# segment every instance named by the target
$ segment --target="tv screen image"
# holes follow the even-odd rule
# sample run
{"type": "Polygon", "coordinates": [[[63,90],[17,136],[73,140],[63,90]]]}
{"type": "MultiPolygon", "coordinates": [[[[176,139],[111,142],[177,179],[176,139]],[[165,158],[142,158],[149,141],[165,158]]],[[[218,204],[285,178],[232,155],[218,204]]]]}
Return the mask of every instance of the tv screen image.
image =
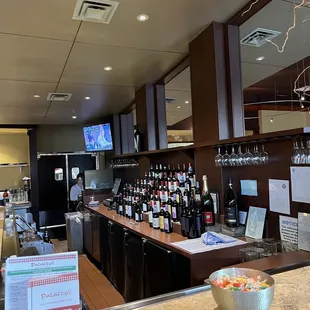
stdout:
{"type": "Polygon", "coordinates": [[[113,150],[113,144],[110,124],[108,123],[109,124],[104,124],[91,126],[83,128],[86,151],[100,151],[113,150]]]}

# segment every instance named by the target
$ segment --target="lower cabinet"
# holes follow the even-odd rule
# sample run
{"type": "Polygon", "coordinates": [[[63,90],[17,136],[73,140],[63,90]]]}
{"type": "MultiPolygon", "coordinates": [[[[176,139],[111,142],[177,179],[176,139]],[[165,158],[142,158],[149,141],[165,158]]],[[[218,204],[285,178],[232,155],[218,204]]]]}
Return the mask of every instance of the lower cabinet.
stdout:
{"type": "Polygon", "coordinates": [[[110,221],[106,218],[101,216],[100,221],[100,239],[101,259],[101,265],[103,273],[105,274],[110,281],[112,281],[113,276],[112,267],[111,257],[110,236],[110,221]]]}

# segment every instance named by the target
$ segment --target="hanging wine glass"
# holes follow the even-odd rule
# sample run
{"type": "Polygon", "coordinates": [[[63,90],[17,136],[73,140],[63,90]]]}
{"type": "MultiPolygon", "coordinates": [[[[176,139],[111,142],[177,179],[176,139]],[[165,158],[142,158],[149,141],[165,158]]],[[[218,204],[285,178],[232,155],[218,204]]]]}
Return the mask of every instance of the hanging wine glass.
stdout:
{"type": "Polygon", "coordinates": [[[300,155],[299,151],[300,151],[298,146],[298,142],[296,141],[294,141],[293,144],[293,150],[291,158],[293,164],[298,164],[296,165],[300,164],[300,155]]]}
{"type": "Polygon", "coordinates": [[[307,140],[306,144],[307,150],[306,148],[307,158],[307,164],[310,164],[310,140],[307,140]]]}
{"type": "Polygon", "coordinates": [[[229,166],[229,156],[227,146],[226,147],[226,151],[222,158],[222,165],[225,166],[229,166]]]}
{"type": "Polygon", "coordinates": [[[259,165],[261,162],[261,158],[260,154],[258,150],[258,145],[256,144],[255,143],[254,148],[252,162],[255,165],[259,165]]]}
{"type": "Polygon", "coordinates": [[[218,153],[215,158],[215,164],[217,167],[221,167],[223,163],[222,160],[223,162],[223,156],[221,154],[221,149],[222,148],[218,147],[218,153]]]}
{"type": "Polygon", "coordinates": [[[229,157],[229,165],[232,166],[236,166],[237,164],[237,155],[235,153],[235,147],[236,146],[232,145],[232,152],[230,156],[229,157]]]}
{"type": "Polygon", "coordinates": [[[269,155],[265,150],[264,144],[261,145],[262,148],[262,152],[260,154],[260,158],[261,164],[268,164],[269,159],[269,155]]]}
{"type": "Polygon", "coordinates": [[[238,147],[237,161],[237,165],[240,166],[241,166],[245,165],[244,158],[244,154],[242,152],[242,146],[241,143],[238,147]]]}
{"type": "Polygon", "coordinates": [[[307,155],[306,150],[304,146],[303,140],[301,140],[300,143],[300,164],[306,164],[307,162],[307,155]]]}
{"type": "Polygon", "coordinates": [[[253,156],[251,152],[250,153],[250,149],[249,144],[247,144],[246,149],[246,153],[244,154],[245,162],[246,165],[252,165],[253,161],[253,156]]]}

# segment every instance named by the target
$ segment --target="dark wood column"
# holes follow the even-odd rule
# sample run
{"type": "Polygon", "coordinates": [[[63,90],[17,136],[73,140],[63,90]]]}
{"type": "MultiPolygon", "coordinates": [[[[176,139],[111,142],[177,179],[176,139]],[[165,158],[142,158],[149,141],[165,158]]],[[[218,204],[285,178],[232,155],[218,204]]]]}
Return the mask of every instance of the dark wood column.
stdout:
{"type": "Polygon", "coordinates": [[[226,76],[227,72],[226,68],[225,41],[224,24],[214,22],[195,39],[189,44],[189,51],[191,78],[192,108],[193,122],[193,128],[194,142],[197,143],[226,139],[230,138],[228,110],[227,102],[228,98],[226,76]]]}
{"type": "Polygon", "coordinates": [[[38,171],[37,146],[37,141],[36,128],[31,128],[33,129],[28,129],[29,144],[30,160],[30,166],[31,188],[31,211],[30,211],[33,215],[34,220],[36,223],[38,228],[39,226],[40,228],[39,217],[39,192],[38,171]]]}
{"type": "Polygon", "coordinates": [[[139,131],[141,135],[141,150],[146,151],[157,150],[156,135],[155,110],[155,99],[154,86],[151,84],[146,84],[137,91],[135,95],[136,101],[136,106],[137,124],[139,131]]]}
{"type": "Polygon", "coordinates": [[[113,133],[114,147],[115,155],[121,155],[121,134],[120,119],[120,115],[118,114],[114,114],[113,117],[113,133]]]}
{"type": "Polygon", "coordinates": [[[165,149],[168,147],[167,136],[167,124],[166,111],[165,90],[165,86],[163,85],[155,85],[155,91],[156,113],[156,122],[157,142],[160,150],[161,149],[165,149]]]}
{"type": "Polygon", "coordinates": [[[121,114],[120,116],[121,126],[121,136],[122,154],[126,154],[133,153],[135,152],[134,143],[134,125],[133,114],[132,112],[128,114],[121,114]]]}
{"type": "Polygon", "coordinates": [[[241,63],[240,46],[240,42],[239,27],[235,25],[227,25],[226,31],[227,39],[228,70],[228,81],[229,79],[228,87],[229,93],[228,108],[229,112],[230,124],[232,132],[232,137],[240,137],[245,135],[244,107],[243,93],[242,78],[241,63]]]}

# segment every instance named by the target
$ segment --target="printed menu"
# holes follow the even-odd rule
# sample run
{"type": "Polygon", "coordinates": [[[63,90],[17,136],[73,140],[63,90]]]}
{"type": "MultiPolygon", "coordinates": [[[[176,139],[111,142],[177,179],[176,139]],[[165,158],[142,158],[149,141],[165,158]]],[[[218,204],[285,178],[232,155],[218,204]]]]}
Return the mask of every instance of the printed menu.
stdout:
{"type": "Polygon", "coordinates": [[[39,310],[47,309],[51,310],[74,309],[79,309],[79,304],[80,300],[79,295],[78,268],[78,252],[70,252],[66,253],[24,257],[14,257],[8,258],[6,262],[5,285],[5,310],[27,309],[24,305],[28,305],[28,310],[39,310]]]}

